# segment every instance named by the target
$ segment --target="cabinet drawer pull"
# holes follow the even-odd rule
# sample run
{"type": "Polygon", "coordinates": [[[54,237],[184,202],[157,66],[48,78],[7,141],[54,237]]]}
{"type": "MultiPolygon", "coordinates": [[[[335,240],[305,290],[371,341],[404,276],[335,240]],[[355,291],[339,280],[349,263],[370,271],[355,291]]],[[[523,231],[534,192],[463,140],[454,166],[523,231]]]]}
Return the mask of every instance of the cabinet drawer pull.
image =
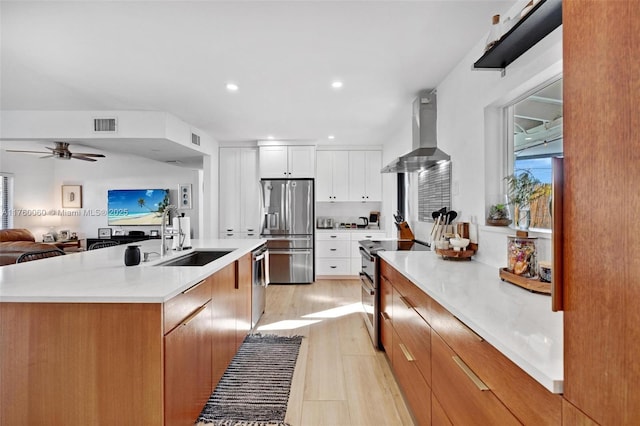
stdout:
{"type": "Polygon", "coordinates": [[[480,336],[457,317],[455,316],[453,316],[460,324],[474,336],[479,342],[483,342],[484,340],[485,339],[480,336]]]}
{"type": "Polygon", "coordinates": [[[399,346],[404,355],[408,362],[412,362],[416,360],[415,359],[413,356],[405,346],[404,344],[400,343],[399,342],[399,346]]]}
{"type": "Polygon", "coordinates": [[[203,280],[183,291],[182,294],[186,294],[190,292],[196,288],[201,284],[205,282],[205,280],[203,280]]]}
{"type": "Polygon", "coordinates": [[[185,326],[190,322],[201,312],[205,309],[209,303],[208,301],[207,303],[206,303],[197,309],[184,320],[181,324],[181,326],[185,326]]]}
{"type": "Polygon", "coordinates": [[[389,321],[390,319],[389,315],[385,312],[383,312],[385,311],[381,312],[381,314],[383,318],[385,321],[389,321]]]}
{"type": "Polygon", "coordinates": [[[412,309],[415,307],[403,296],[400,296],[400,299],[407,308],[412,309]]]}
{"type": "Polygon", "coordinates": [[[330,251],[334,252],[338,250],[334,248],[332,248],[331,247],[330,251]]]}
{"type": "Polygon", "coordinates": [[[451,357],[458,366],[476,386],[480,391],[490,390],[489,388],[470,368],[456,355],[451,357]]]}

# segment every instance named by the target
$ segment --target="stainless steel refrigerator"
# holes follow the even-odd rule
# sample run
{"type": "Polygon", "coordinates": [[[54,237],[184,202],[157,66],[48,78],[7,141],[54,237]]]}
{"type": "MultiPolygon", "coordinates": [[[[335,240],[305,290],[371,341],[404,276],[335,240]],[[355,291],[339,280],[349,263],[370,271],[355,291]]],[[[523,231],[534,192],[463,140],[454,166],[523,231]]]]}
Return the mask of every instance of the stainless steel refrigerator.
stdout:
{"type": "Polygon", "coordinates": [[[277,284],[311,283],[315,280],[314,261],[314,183],[313,179],[262,179],[261,186],[262,206],[263,210],[261,232],[261,236],[267,240],[267,246],[269,253],[269,282],[277,284]]]}

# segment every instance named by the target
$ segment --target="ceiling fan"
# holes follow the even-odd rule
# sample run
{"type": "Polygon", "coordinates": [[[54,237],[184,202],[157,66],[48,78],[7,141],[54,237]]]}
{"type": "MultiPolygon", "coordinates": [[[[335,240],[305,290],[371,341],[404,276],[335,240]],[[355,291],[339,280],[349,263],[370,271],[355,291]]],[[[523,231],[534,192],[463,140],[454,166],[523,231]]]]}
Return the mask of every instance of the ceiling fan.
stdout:
{"type": "Polygon", "coordinates": [[[82,153],[72,153],[69,149],[69,143],[65,142],[55,142],[55,148],[45,147],[52,152],[40,151],[18,150],[5,150],[8,152],[26,153],[49,154],[40,158],[55,158],[68,160],[73,158],[81,160],[94,162],[98,160],[91,157],[102,158],[106,156],[102,154],[82,153]]]}

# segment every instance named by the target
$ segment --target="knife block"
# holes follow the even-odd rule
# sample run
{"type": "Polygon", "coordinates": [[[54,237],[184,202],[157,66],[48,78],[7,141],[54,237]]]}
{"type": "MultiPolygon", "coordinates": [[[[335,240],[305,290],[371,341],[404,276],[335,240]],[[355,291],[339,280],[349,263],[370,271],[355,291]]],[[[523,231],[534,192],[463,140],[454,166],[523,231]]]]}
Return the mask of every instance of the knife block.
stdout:
{"type": "Polygon", "coordinates": [[[398,226],[398,239],[403,240],[413,240],[416,238],[415,237],[408,224],[406,221],[399,223],[398,226]]]}

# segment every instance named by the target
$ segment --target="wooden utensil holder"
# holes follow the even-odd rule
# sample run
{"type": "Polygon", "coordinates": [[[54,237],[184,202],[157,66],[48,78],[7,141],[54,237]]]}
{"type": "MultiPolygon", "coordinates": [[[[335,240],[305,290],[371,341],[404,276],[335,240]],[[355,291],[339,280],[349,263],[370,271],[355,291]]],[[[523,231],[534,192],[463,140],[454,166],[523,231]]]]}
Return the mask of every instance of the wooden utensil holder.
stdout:
{"type": "Polygon", "coordinates": [[[399,223],[398,226],[399,231],[398,235],[398,239],[403,240],[412,240],[416,239],[408,224],[406,221],[399,223]]]}

